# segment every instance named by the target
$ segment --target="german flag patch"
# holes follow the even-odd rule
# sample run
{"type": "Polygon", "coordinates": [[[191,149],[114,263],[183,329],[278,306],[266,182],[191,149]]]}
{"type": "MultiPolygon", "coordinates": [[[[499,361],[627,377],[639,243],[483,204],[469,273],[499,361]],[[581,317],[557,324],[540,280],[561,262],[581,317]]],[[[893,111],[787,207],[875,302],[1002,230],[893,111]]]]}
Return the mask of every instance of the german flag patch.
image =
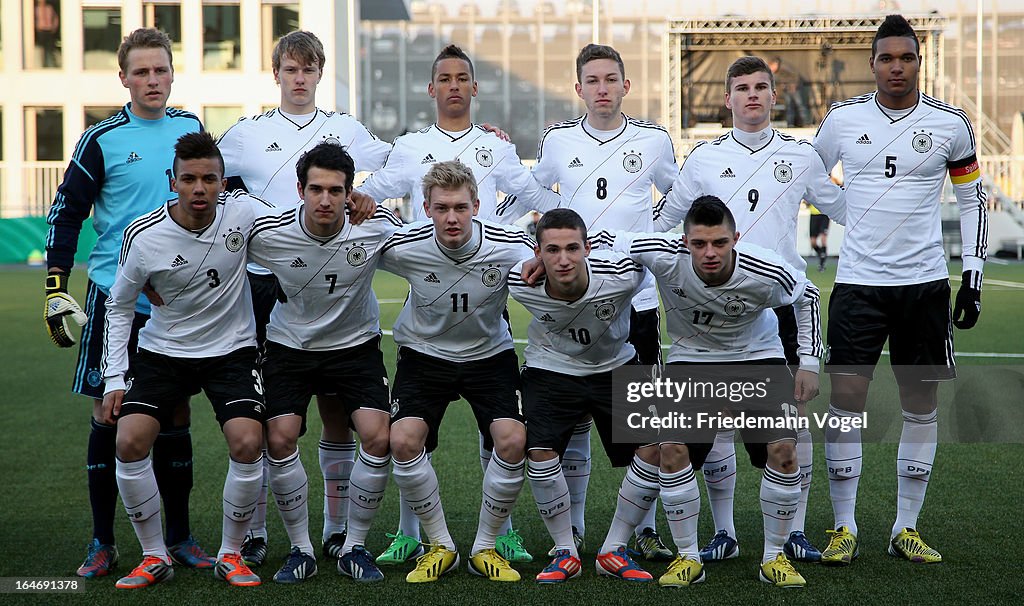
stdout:
{"type": "Polygon", "coordinates": [[[954,162],[949,162],[947,165],[952,183],[955,185],[966,184],[980,178],[980,168],[976,156],[972,155],[962,160],[954,162]]]}

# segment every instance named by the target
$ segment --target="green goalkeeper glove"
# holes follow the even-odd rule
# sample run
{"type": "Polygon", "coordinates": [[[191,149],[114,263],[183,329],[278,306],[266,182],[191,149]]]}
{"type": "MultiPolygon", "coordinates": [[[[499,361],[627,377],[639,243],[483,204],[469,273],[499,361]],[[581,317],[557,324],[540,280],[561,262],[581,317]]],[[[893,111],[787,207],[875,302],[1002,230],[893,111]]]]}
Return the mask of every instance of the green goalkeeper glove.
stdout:
{"type": "Polygon", "coordinates": [[[65,348],[74,346],[75,340],[68,326],[69,317],[80,326],[86,323],[87,317],[73,297],[69,295],[67,290],[68,276],[63,274],[47,274],[45,282],[45,289],[46,297],[44,315],[49,335],[52,340],[58,347],[65,348]]]}

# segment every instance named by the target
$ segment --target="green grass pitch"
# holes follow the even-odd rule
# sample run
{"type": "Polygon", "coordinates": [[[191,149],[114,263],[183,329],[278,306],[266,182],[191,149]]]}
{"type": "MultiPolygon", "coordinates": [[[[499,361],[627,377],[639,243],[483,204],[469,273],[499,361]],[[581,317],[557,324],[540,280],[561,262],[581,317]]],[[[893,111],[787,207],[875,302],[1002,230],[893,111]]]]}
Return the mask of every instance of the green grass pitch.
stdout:
{"type": "MultiPolygon", "coordinates": [[[[560,587],[541,587],[531,579],[544,566],[550,542],[526,484],[513,517],[536,561],[519,567],[525,579],[518,584],[493,584],[469,574],[464,568],[429,586],[407,586],[403,576],[411,566],[384,569],[388,579],[381,585],[364,588],[339,575],[330,562],[322,561],[319,575],[299,586],[278,586],[269,580],[287,551],[287,539],[273,505],[268,513],[271,542],[269,562],[258,570],[266,584],[254,589],[230,588],[207,574],[177,568],[174,581],[133,593],[114,590],[114,576],[87,582],[84,595],[0,595],[0,604],[26,603],[239,604],[265,603],[398,604],[530,604],[534,603],[651,604],[669,600],[700,604],[747,603],[1018,603],[1024,588],[1015,547],[1022,537],[1019,516],[1024,489],[1024,417],[1021,412],[1023,388],[1013,369],[982,367],[1024,365],[1023,358],[960,357],[961,385],[943,384],[940,430],[947,443],[941,444],[920,526],[923,536],[946,557],[944,564],[916,566],[885,555],[888,533],[895,514],[894,462],[899,429],[896,395],[884,357],[873,388],[868,410],[879,442],[865,445],[865,471],[859,491],[860,559],[842,570],[801,564],[808,588],[786,593],[758,582],[756,574],[761,548],[761,518],[757,499],[758,475],[751,467],[740,467],[735,517],[743,555],[726,563],[708,565],[708,581],[687,590],[667,591],[654,585],[636,586],[595,577],[592,563],[613,511],[621,470],[610,470],[597,439],[594,443],[594,469],[589,492],[583,578],[560,587]],[[1004,443],[957,443],[956,437],[994,435],[1004,443]]],[[[0,381],[3,387],[3,449],[0,500],[0,577],[70,577],[82,558],[91,528],[84,464],[91,405],[68,391],[77,350],[57,350],[48,340],[42,320],[42,270],[0,267],[0,381]]],[[[477,522],[481,481],[475,426],[466,403],[452,404],[442,427],[441,444],[434,457],[449,525],[465,559],[477,522]]],[[[988,265],[982,318],[976,329],[956,334],[958,352],[1024,354],[1024,265],[988,265]]],[[[220,494],[226,467],[226,449],[205,397],[192,399],[196,481],[192,496],[193,531],[204,547],[215,552],[220,537],[220,494]]],[[[815,475],[806,527],[811,540],[821,547],[832,520],[822,444],[815,445],[815,475]]],[[[314,413],[300,451],[310,477],[311,534],[318,545],[322,497],[315,446],[320,424],[314,413]]],[[[379,273],[376,284],[385,329],[393,324],[406,288],[400,279],[379,273]]],[[[397,492],[392,486],[370,534],[369,549],[377,554],[386,545],[384,533],[397,525],[397,492]]],[[[124,573],[140,561],[140,550],[129,523],[119,511],[116,529],[121,558],[117,572],[124,573]]],[[[515,336],[524,338],[528,319],[523,308],[510,304],[515,336]]],[[[822,291],[823,315],[834,272],[810,272],[822,291]]],[[[701,542],[713,532],[706,502],[701,515],[701,542]]],[[[80,270],[73,277],[73,294],[82,301],[85,276],[80,270]]],[[[384,337],[385,357],[393,371],[394,345],[384,337]]],[[[822,395],[809,407],[823,413],[828,403],[822,395]]],[[[659,531],[669,537],[663,514],[659,514],[659,531]]],[[[951,265],[952,276],[959,276],[959,265],[951,265]]],[[[657,577],[663,565],[649,566],[657,577]]]]}

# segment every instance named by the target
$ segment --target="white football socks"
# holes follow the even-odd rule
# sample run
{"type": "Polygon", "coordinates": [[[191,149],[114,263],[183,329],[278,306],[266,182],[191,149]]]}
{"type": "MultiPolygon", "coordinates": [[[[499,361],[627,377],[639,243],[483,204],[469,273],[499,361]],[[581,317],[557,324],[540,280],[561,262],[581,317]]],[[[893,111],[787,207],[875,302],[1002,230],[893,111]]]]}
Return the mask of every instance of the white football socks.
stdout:
{"type": "Polygon", "coordinates": [[[126,462],[116,458],[116,481],[126,512],[141,545],[143,556],[155,556],[161,558],[167,564],[171,563],[163,538],[160,510],[160,497],[153,469],[151,456],[138,461],[126,462]]]}
{"type": "Polygon", "coordinates": [[[760,489],[760,502],[764,525],[764,548],[762,564],[773,560],[783,551],[783,547],[790,533],[800,496],[800,471],[787,474],[772,469],[766,465],[762,478],[760,489]]]}
{"type": "Polygon", "coordinates": [[[607,553],[612,552],[625,545],[637,525],[657,498],[659,490],[659,467],[646,462],[634,455],[620,486],[615,512],[607,535],[599,553],[607,553]]]}
{"type": "MultiPolygon", "coordinates": [[[[846,526],[852,534],[857,535],[858,529],[855,518],[857,491],[862,468],[861,428],[854,427],[845,433],[837,429],[826,429],[825,434],[825,457],[829,475],[830,495],[833,509],[835,528],[846,526]]],[[[830,405],[828,415],[839,417],[855,417],[856,413],[845,411],[830,405]]]]}
{"type": "Polygon", "coordinates": [[[324,507],[323,512],[324,522],[322,540],[326,541],[333,534],[345,532],[347,523],[349,479],[356,454],[356,445],[354,441],[340,442],[319,441],[319,462],[324,481],[324,507]]]}
{"type": "Polygon", "coordinates": [[[249,463],[241,463],[229,458],[229,464],[223,491],[223,502],[222,541],[218,554],[218,559],[227,554],[239,553],[241,544],[248,531],[252,516],[257,504],[262,484],[262,476],[263,458],[262,454],[257,460],[249,463]]]}
{"type": "Polygon", "coordinates": [[[391,459],[390,455],[378,457],[368,454],[360,447],[351,475],[349,484],[348,527],[343,553],[348,553],[355,546],[364,546],[369,529],[384,497],[389,475],[391,459]]]}
{"type": "Polygon", "coordinates": [[[494,548],[497,536],[509,517],[524,483],[525,459],[509,464],[502,459],[495,453],[489,462],[483,479],[482,498],[477,533],[470,554],[475,554],[483,550],[494,548]]]}
{"type": "Polygon", "coordinates": [[[568,550],[574,557],[579,557],[572,535],[570,492],[558,457],[540,462],[529,460],[527,466],[527,476],[541,517],[554,543],[555,550],[568,550]]]}
{"type": "Polygon", "coordinates": [[[440,498],[437,477],[425,451],[421,453],[408,462],[393,461],[393,476],[404,498],[418,518],[431,542],[455,550],[455,544],[448,530],[440,498]]]}
{"type": "Polygon", "coordinates": [[[904,528],[917,528],[918,517],[923,505],[936,453],[937,431],[937,410],[927,414],[916,414],[903,411],[904,421],[897,455],[897,490],[898,504],[896,521],[892,531],[893,538],[904,528]]]}
{"type": "Polygon", "coordinates": [[[571,502],[571,523],[581,535],[586,535],[585,514],[588,487],[591,470],[591,455],[590,432],[593,421],[588,419],[576,426],[566,448],[565,453],[561,460],[562,471],[569,490],[571,502]]]}
{"type": "Polygon", "coordinates": [[[315,557],[309,533],[308,500],[308,478],[300,459],[299,451],[298,450],[281,460],[270,460],[270,486],[273,497],[292,547],[298,547],[301,552],[315,557]]]}
{"type": "Polygon", "coordinates": [[[679,555],[700,561],[698,542],[698,524],[701,502],[699,489],[692,466],[688,464],[684,469],[671,473],[662,470],[659,474],[660,496],[670,530],[679,555]]]}
{"type": "Polygon", "coordinates": [[[707,455],[702,470],[716,532],[724,529],[732,539],[738,539],[734,521],[734,498],[737,468],[734,430],[718,431],[711,451],[707,455]]]}

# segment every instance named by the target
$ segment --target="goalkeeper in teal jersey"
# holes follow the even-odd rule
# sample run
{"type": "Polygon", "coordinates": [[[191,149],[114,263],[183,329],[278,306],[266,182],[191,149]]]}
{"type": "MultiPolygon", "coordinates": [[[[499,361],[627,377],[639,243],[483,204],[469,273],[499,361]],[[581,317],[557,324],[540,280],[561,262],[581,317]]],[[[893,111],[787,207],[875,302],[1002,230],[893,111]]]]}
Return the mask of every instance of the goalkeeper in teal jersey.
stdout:
{"type": "MultiPolygon", "coordinates": [[[[166,107],[174,76],[168,36],[154,29],[138,29],[125,38],[118,51],[119,76],[131,99],[118,113],[86,130],[78,142],[48,215],[46,297],[44,316],[51,339],[61,348],[71,347],[75,341],[69,327],[69,319],[84,325],[72,390],[93,399],[93,414],[87,461],[88,482],[93,518],[93,538],[78,575],[89,578],[107,575],[117,560],[113,529],[117,490],[115,475],[115,426],[101,422],[101,404],[104,388],[100,369],[104,330],[105,302],[113,283],[125,227],[133,220],[176,196],[169,188],[175,141],[183,134],[203,130],[200,121],[193,113],[166,107]],[[92,213],[97,242],[88,259],[88,278],[84,311],[68,293],[68,283],[83,221],[92,213]]],[[[198,568],[212,568],[214,562],[195,542],[189,531],[188,498],[192,485],[192,451],[187,400],[178,407],[172,427],[163,427],[153,452],[154,465],[165,506],[169,551],[180,564],[198,568]]],[[[135,334],[148,318],[150,301],[141,296],[137,303],[130,350],[134,349],[135,334]]]]}

